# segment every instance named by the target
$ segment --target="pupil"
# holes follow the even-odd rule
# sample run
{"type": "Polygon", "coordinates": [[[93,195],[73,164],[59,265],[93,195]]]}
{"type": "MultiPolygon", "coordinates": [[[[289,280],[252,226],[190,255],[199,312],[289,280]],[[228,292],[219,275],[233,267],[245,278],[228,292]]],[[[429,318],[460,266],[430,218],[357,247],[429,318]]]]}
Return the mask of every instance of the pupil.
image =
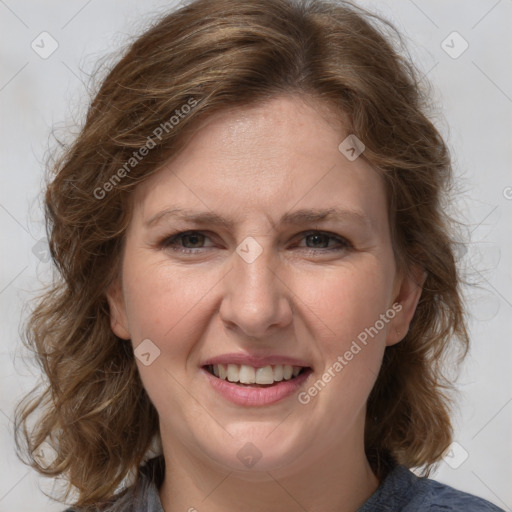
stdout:
{"type": "MultiPolygon", "coordinates": [[[[194,234],[188,234],[190,235],[185,235],[184,238],[185,241],[188,240],[192,239],[192,245],[194,245],[198,243],[197,240],[202,235],[194,234]]],[[[187,245],[186,241],[185,244],[186,245],[187,245]]]]}
{"type": "MultiPolygon", "coordinates": [[[[317,234],[313,234],[315,235],[309,235],[309,238],[312,239],[313,239],[318,242],[319,238],[321,243],[322,237],[326,238],[325,237],[325,235],[317,234]]],[[[316,245],[315,243],[314,245],[316,245]]],[[[325,246],[325,243],[324,244],[325,246]]]]}

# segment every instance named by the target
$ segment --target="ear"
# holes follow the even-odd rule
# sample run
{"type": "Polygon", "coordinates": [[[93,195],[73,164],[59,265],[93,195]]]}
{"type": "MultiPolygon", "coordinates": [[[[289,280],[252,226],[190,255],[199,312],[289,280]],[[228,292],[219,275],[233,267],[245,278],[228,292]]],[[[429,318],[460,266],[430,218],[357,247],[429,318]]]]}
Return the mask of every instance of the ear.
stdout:
{"type": "Polygon", "coordinates": [[[110,313],[110,322],[112,331],[120,338],[127,340],[129,340],[131,337],[128,327],[126,311],[122,289],[122,287],[119,279],[116,279],[109,287],[106,293],[107,300],[109,305],[110,313]]]}
{"type": "Polygon", "coordinates": [[[406,335],[413,317],[422,292],[422,288],[428,273],[420,266],[414,266],[407,275],[399,276],[396,281],[393,308],[396,314],[390,323],[386,339],[386,345],[391,346],[401,341],[406,335]]]}

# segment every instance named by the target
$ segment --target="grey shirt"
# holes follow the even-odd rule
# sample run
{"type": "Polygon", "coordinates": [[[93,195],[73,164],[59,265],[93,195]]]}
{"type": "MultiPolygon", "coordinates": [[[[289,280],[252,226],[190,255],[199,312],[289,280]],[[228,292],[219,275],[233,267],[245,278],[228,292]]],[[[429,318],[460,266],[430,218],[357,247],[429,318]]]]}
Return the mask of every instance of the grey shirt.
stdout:
{"type": "MultiPolygon", "coordinates": [[[[505,511],[483,499],[461,491],[427,478],[418,477],[404,466],[397,465],[387,476],[376,491],[356,512],[472,512],[503,512],[505,511]]],[[[104,512],[164,512],[159,496],[157,483],[153,479],[143,475],[136,489],[131,489],[120,499],[104,512]]],[[[64,512],[79,512],[79,509],[69,509],[64,512]]]]}

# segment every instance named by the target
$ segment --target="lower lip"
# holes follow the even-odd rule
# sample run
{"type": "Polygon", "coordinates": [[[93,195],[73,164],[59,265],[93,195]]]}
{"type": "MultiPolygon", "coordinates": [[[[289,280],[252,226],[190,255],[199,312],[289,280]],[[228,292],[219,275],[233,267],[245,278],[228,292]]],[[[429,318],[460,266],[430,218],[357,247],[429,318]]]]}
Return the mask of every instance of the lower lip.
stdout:
{"type": "Polygon", "coordinates": [[[213,388],[226,399],[235,404],[245,406],[261,406],[275,403],[297,392],[312,372],[311,368],[305,371],[296,377],[287,381],[281,381],[270,387],[264,387],[266,388],[241,386],[216,377],[210,373],[204,368],[200,370],[205,374],[213,388]]]}

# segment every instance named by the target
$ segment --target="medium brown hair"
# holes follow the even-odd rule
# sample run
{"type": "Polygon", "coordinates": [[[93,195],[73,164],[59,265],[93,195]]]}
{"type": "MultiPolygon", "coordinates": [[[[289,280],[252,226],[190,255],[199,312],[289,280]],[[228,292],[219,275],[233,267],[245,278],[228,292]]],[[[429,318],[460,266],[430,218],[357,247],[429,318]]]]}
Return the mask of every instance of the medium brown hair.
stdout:
{"type": "Polygon", "coordinates": [[[35,352],[48,382],[44,389],[37,389],[19,405],[16,417],[16,440],[19,451],[28,453],[28,462],[44,475],[64,477],[78,493],[78,507],[102,503],[113,497],[121,482],[142,464],[153,439],[158,436],[158,415],[139,379],[132,346],[112,333],[106,291],[119,272],[125,231],[130,221],[132,191],[181,149],[203,119],[218,111],[258,104],[278,95],[291,94],[312,97],[346,115],[349,131],[365,143],[364,156],[385,178],[394,250],[399,270],[407,274],[415,264],[427,271],[422,294],[408,333],[403,341],[386,349],[380,374],[368,401],[365,439],[366,453],[376,473],[381,474],[380,462],[387,456],[404,465],[428,470],[441,456],[450,443],[452,434],[447,395],[452,386],[441,370],[449,348],[460,347],[464,356],[468,341],[448,218],[442,206],[443,192],[451,189],[452,173],[447,146],[427,116],[429,103],[414,68],[405,57],[400,37],[388,22],[351,4],[337,1],[261,0],[196,0],[161,18],[132,44],[106,77],[90,105],[83,129],[52,167],[45,198],[48,239],[59,277],[39,298],[26,326],[27,340],[35,352]],[[44,469],[33,454],[44,440],[54,447],[57,459],[44,469]],[[38,411],[38,424],[29,427],[29,418],[38,411]],[[139,150],[149,148],[142,159],[139,150]]]}

